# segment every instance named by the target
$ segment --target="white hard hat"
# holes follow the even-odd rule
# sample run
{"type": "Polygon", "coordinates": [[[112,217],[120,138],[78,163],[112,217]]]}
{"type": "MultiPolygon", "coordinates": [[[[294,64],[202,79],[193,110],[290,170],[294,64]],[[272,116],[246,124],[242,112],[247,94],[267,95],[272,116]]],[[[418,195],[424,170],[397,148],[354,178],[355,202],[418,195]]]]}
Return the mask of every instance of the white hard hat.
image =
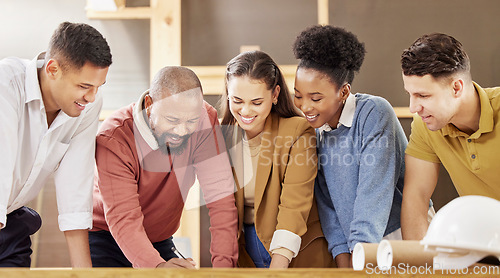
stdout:
{"type": "Polygon", "coordinates": [[[463,196],[453,200],[439,210],[431,222],[427,232],[420,244],[425,245],[426,250],[435,251],[439,254],[434,258],[433,264],[434,269],[463,269],[490,255],[500,258],[500,202],[491,198],[480,196],[463,196]]]}

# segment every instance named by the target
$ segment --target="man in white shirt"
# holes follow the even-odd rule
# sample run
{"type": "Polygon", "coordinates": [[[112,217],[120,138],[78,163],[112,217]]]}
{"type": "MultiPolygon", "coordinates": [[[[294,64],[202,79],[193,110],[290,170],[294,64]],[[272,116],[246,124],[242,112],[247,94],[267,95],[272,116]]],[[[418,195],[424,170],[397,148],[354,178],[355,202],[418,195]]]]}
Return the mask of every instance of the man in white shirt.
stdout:
{"type": "Polygon", "coordinates": [[[0,60],[0,129],[3,133],[0,137],[1,158],[0,165],[0,266],[30,267],[31,244],[29,236],[37,231],[41,224],[40,216],[33,210],[24,206],[38,194],[50,175],[54,174],[59,214],[59,229],[64,232],[70,253],[72,267],[91,267],[88,239],[88,230],[92,225],[92,192],[94,168],[95,141],[102,98],[97,92],[98,88],[105,83],[106,76],[112,60],[110,49],[104,37],[90,25],[65,22],[60,24],[51,38],[47,52],[40,54],[31,61],[11,57],[0,60]]]}

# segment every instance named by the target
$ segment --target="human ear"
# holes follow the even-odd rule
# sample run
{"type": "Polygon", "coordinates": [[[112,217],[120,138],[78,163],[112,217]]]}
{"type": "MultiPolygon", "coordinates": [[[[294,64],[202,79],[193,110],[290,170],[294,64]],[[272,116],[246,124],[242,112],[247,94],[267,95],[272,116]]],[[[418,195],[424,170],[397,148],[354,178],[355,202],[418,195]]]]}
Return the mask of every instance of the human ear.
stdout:
{"type": "Polygon", "coordinates": [[[460,97],[464,90],[464,80],[460,78],[458,79],[453,80],[452,85],[453,90],[455,98],[456,97],[460,97]]]}
{"type": "Polygon", "coordinates": [[[150,117],[153,101],[150,95],[149,94],[145,94],[147,95],[144,98],[144,108],[146,111],[148,117],[150,117]]]}
{"type": "Polygon", "coordinates": [[[61,70],[59,63],[55,60],[54,59],[50,59],[46,64],[44,69],[46,74],[49,78],[54,79],[58,76],[57,75],[61,70]]]}
{"type": "Polygon", "coordinates": [[[279,94],[281,89],[279,85],[276,85],[273,91],[273,103],[276,102],[277,102],[279,94]]]}
{"type": "Polygon", "coordinates": [[[351,90],[351,85],[348,83],[344,85],[342,89],[341,96],[344,101],[346,100],[349,95],[349,94],[351,90]]]}

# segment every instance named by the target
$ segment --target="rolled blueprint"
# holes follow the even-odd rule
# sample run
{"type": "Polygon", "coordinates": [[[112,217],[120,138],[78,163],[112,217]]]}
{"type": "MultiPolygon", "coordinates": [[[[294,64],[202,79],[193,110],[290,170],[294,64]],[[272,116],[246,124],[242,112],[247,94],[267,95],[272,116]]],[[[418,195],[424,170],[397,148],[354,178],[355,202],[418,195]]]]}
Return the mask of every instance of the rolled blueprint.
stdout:
{"type": "Polygon", "coordinates": [[[377,264],[377,251],[379,244],[377,243],[357,243],[354,247],[352,255],[352,264],[354,270],[362,270],[366,267],[370,268],[374,268],[377,264]]]}
{"type": "Polygon", "coordinates": [[[408,266],[433,266],[433,258],[438,254],[435,252],[425,251],[423,245],[420,245],[419,241],[405,240],[382,240],[378,246],[377,255],[377,264],[380,269],[385,270],[389,269],[393,266],[397,267],[401,264],[408,266]]]}

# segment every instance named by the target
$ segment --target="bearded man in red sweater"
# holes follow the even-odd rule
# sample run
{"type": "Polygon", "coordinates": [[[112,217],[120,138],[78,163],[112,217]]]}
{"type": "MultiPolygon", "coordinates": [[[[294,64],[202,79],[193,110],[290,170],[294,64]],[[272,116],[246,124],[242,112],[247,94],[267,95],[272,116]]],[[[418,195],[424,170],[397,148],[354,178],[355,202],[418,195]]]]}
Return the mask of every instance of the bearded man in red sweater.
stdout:
{"type": "Polygon", "coordinates": [[[195,73],[184,67],[165,67],[157,73],[149,90],[143,93],[137,102],[116,111],[102,123],[96,139],[96,161],[97,169],[95,177],[93,215],[93,229],[88,233],[93,267],[176,267],[193,268],[194,264],[191,259],[185,260],[177,257],[172,250],[172,236],[178,228],[187,194],[197,177],[209,211],[210,221],[212,263],[214,267],[235,267],[237,259],[237,214],[234,198],[234,181],[217,118],[217,111],[203,100],[201,84],[195,73]]]}

